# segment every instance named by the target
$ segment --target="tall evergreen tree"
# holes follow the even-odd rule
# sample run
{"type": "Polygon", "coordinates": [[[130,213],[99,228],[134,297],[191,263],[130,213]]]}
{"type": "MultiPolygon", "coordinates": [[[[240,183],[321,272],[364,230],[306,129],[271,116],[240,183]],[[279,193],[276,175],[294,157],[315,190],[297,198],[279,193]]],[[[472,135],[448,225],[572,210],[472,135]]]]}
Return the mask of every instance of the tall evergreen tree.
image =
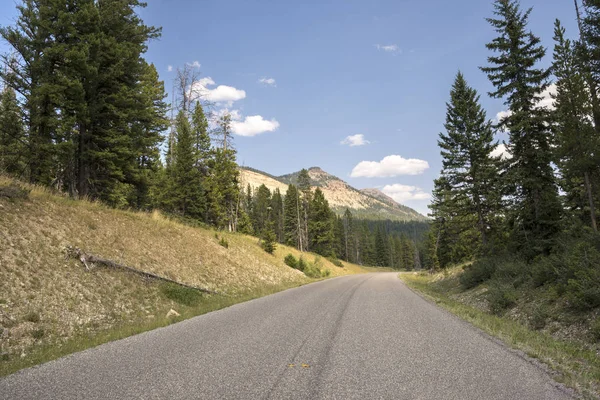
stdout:
{"type": "Polygon", "coordinates": [[[474,243],[472,247],[477,248],[479,244],[486,246],[490,235],[498,224],[497,218],[502,208],[502,190],[500,186],[499,157],[491,156],[497,145],[494,141],[494,134],[491,121],[487,120],[486,113],[479,103],[479,97],[476,91],[469,87],[463,75],[459,71],[451,91],[451,99],[447,106],[447,113],[445,127],[447,133],[441,133],[439,142],[443,159],[443,173],[450,187],[451,197],[444,199],[446,207],[454,208],[453,213],[455,217],[452,221],[459,225],[458,230],[478,229],[480,243],[474,243]]]}
{"type": "Polygon", "coordinates": [[[301,198],[301,224],[302,242],[306,245],[304,250],[309,251],[312,241],[309,230],[309,221],[310,207],[312,199],[311,180],[308,170],[303,169],[299,172],[298,179],[298,188],[301,198]]]}
{"type": "Polygon", "coordinates": [[[146,64],[145,71],[141,77],[137,103],[138,110],[136,120],[132,125],[133,146],[135,153],[136,162],[129,171],[127,180],[133,183],[134,189],[129,204],[139,209],[147,209],[151,207],[152,203],[150,192],[151,186],[157,182],[158,176],[158,170],[162,167],[160,159],[160,151],[159,146],[163,141],[162,133],[168,127],[168,121],[166,116],[167,106],[164,100],[165,96],[164,83],[159,79],[158,72],[153,64],[146,64]]]}
{"type": "Polygon", "coordinates": [[[333,218],[333,214],[323,193],[318,187],[311,199],[310,210],[308,221],[309,236],[311,240],[310,247],[311,251],[324,256],[334,256],[333,251],[334,233],[333,218]]]}
{"type": "Polygon", "coordinates": [[[510,216],[514,243],[532,256],[548,250],[553,237],[558,230],[561,217],[561,210],[554,173],[551,165],[552,157],[552,138],[548,122],[548,111],[538,106],[542,93],[548,86],[549,71],[535,66],[544,57],[546,50],[540,43],[540,39],[526,29],[531,9],[522,12],[517,0],[495,0],[495,17],[487,20],[500,35],[487,45],[488,49],[498,54],[488,58],[490,66],[482,68],[496,88],[495,92],[489,94],[493,97],[505,99],[505,104],[509,107],[510,115],[503,120],[501,125],[509,131],[508,151],[513,155],[508,165],[508,177],[512,190],[511,197],[514,201],[510,216]]]}
{"type": "Polygon", "coordinates": [[[16,95],[13,89],[9,87],[5,87],[0,94],[0,171],[5,172],[18,177],[23,177],[26,172],[26,161],[27,157],[26,146],[27,143],[21,113],[16,95]]]}
{"type": "Polygon", "coordinates": [[[208,213],[209,217],[209,222],[221,229],[227,229],[230,231],[236,231],[237,214],[240,198],[240,192],[238,186],[239,171],[236,162],[236,152],[233,146],[233,141],[231,127],[231,120],[229,116],[225,116],[219,122],[219,129],[216,134],[219,147],[216,148],[210,164],[211,172],[207,180],[207,186],[209,201],[208,213]]]}
{"type": "Polygon", "coordinates": [[[175,161],[172,173],[172,187],[170,191],[173,198],[173,211],[183,216],[189,217],[197,219],[202,219],[205,212],[206,206],[200,173],[195,166],[196,152],[194,145],[194,140],[188,118],[183,111],[180,111],[177,117],[176,129],[177,137],[175,156],[175,161]]]}
{"type": "Polygon", "coordinates": [[[273,223],[273,227],[275,234],[277,242],[281,243],[285,243],[284,218],[284,208],[283,197],[280,192],[279,188],[276,188],[272,195],[271,204],[271,219],[273,223]]]}
{"type": "Polygon", "coordinates": [[[272,207],[271,200],[271,191],[263,184],[256,190],[253,201],[251,220],[254,229],[260,236],[269,223],[269,217],[271,214],[272,207]]]}
{"type": "Polygon", "coordinates": [[[598,174],[600,162],[600,138],[597,134],[592,123],[593,109],[589,94],[590,90],[585,80],[585,70],[582,66],[575,52],[575,48],[570,40],[565,38],[565,30],[557,19],[555,23],[555,41],[553,71],[557,79],[555,101],[556,111],[557,151],[558,164],[563,178],[563,188],[567,194],[567,201],[570,208],[578,211],[583,220],[587,220],[594,231],[598,232],[596,213],[596,203],[593,177],[598,174]]]}
{"type": "Polygon", "coordinates": [[[290,184],[285,197],[284,206],[284,220],[285,244],[296,247],[301,251],[303,251],[300,212],[300,198],[299,193],[295,185],[290,184]]]}
{"type": "Polygon", "coordinates": [[[201,103],[197,101],[192,116],[192,125],[194,140],[194,144],[196,156],[196,166],[201,173],[203,177],[207,177],[211,157],[212,157],[211,141],[208,129],[208,122],[201,103]]]}
{"type": "Polygon", "coordinates": [[[352,214],[350,210],[346,207],[342,220],[343,220],[344,236],[344,259],[347,261],[355,260],[355,252],[354,250],[356,245],[354,235],[354,222],[352,214]]]}

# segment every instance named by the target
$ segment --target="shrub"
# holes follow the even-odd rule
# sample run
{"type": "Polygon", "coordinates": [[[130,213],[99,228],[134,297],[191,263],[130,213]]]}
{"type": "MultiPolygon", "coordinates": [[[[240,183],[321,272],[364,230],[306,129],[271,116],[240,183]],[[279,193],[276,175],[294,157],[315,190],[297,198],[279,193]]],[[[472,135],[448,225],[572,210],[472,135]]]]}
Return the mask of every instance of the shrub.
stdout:
{"type": "Polygon", "coordinates": [[[222,237],[219,242],[219,244],[223,247],[228,249],[229,248],[229,244],[227,240],[226,239],[222,237]]]}
{"type": "Polygon", "coordinates": [[[582,242],[577,243],[572,250],[565,255],[565,260],[569,270],[572,271],[572,278],[568,280],[566,287],[566,296],[572,306],[577,309],[584,310],[590,310],[600,306],[600,270],[597,265],[600,265],[600,253],[597,243],[582,242]]]}
{"type": "Polygon", "coordinates": [[[40,339],[44,337],[45,333],[44,329],[43,328],[39,328],[32,331],[31,332],[31,336],[35,339],[40,339]]]}
{"type": "Polygon", "coordinates": [[[328,269],[326,269],[321,271],[321,276],[324,277],[329,277],[331,275],[331,271],[328,269]]]}
{"type": "Polygon", "coordinates": [[[285,264],[292,268],[296,269],[300,269],[298,267],[298,261],[292,254],[288,254],[284,259],[285,264]]]}
{"type": "Polygon", "coordinates": [[[44,337],[45,333],[44,329],[40,328],[32,331],[31,332],[31,336],[35,339],[40,339],[44,337]]]}
{"type": "Polygon", "coordinates": [[[592,335],[592,337],[596,342],[600,342],[600,318],[596,318],[596,320],[591,324],[590,331],[592,335]]]}
{"type": "Polygon", "coordinates": [[[0,197],[5,197],[9,199],[28,199],[30,192],[30,190],[22,187],[14,182],[7,186],[0,186],[0,197]]]}
{"type": "Polygon", "coordinates": [[[503,258],[496,263],[494,272],[492,276],[493,279],[505,283],[510,284],[516,289],[530,279],[530,268],[524,261],[507,258],[503,258]]]}
{"type": "Polygon", "coordinates": [[[514,289],[511,285],[505,285],[497,284],[490,287],[490,288],[487,294],[488,304],[489,302],[490,309],[494,314],[499,315],[509,308],[515,305],[517,299],[517,295],[514,289]]]}
{"type": "Polygon", "coordinates": [[[340,268],[344,268],[344,264],[338,259],[334,257],[328,257],[327,259],[334,265],[340,268]]]}
{"type": "Polygon", "coordinates": [[[537,307],[533,312],[532,316],[530,320],[530,324],[533,329],[538,330],[542,329],[546,326],[546,322],[548,317],[548,313],[545,309],[541,307],[537,307]]]}
{"type": "Polygon", "coordinates": [[[176,303],[188,306],[194,306],[198,304],[202,298],[202,294],[197,290],[190,288],[185,287],[170,283],[166,283],[161,285],[161,291],[167,298],[176,302],[176,303]]]}
{"type": "Polygon", "coordinates": [[[318,278],[322,277],[322,275],[321,271],[318,267],[313,264],[307,264],[304,270],[305,275],[311,278],[318,278]]]}
{"type": "Polygon", "coordinates": [[[297,269],[304,272],[308,266],[308,265],[307,261],[306,263],[302,256],[298,259],[297,269]]]}
{"type": "Polygon", "coordinates": [[[469,266],[465,267],[463,272],[460,276],[460,284],[466,289],[472,288],[490,279],[496,270],[496,265],[498,261],[490,258],[485,258],[475,262],[469,266]]]}
{"type": "Polygon", "coordinates": [[[268,254],[273,254],[276,248],[276,237],[275,232],[269,229],[266,229],[262,236],[261,246],[265,252],[270,253],[268,254]]]}
{"type": "Polygon", "coordinates": [[[30,322],[34,323],[38,323],[40,321],[40,317],[38,313],[34,312],[30,312],[25,315],[24,320],[30,322]]]}

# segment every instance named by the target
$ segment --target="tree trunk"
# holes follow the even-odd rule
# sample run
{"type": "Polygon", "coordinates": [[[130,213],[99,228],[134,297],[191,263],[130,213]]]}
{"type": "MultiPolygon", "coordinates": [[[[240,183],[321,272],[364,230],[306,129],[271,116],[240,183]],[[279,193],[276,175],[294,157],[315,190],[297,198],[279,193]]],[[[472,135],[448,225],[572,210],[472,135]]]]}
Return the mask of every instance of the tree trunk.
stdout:
{"type": "Polygon", "coordinates": [[[598,233],[596,214],[595,207],[592,190],[592,186],[589,175],[587,170],[584,174],[586,191],[588,199],[590,210],[591,225],[595,233],[598,233]]]}
{"type": "Polygon", "coordinates": [[[87,155],[87,128],[84,124],[80,124],[79,129],[78,158],[77,156],[77,189],[78,197],[81,198],[88,196],[89,192],[89,161],[87,155]]]}

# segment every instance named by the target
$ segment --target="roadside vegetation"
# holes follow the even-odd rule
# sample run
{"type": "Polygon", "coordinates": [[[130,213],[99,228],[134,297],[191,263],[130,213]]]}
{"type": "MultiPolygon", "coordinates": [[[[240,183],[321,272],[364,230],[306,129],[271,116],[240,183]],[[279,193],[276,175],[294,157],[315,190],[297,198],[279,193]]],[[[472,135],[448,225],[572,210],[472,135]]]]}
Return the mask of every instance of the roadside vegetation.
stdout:
{"type": "Polygon", "coordinates": [[[43,187],[18,182],[0,175],[0,241],[2,248],[0,255],[0,375],[108,341],[144,331],[250,299],[327,277],[363,272],[359,266],[347,263],[341,268],[320,256],[280,244],[271,255],[263,250],[255,237],[183,224],[168,218],[158,212],[150,213],[116,210],[100,203],[72,199],[43,187]],[[66,246],[72,246],[106,259],[185,284],[205,288],[219,294],[208,294],[178,285],[145,278],[137,274],[100,265],[89,265],[90,271],[76,258],[66,258],[66,246]],[[297,259],[316,260],[321,273],[304,273],[285,265],[284,258],[290,254],[297,259]]]}
{"type": "Polygon", "coordinates": [[[522,8],[519,0],[494,0],[494,12],[488,20],[496,37],[485,45],[490,54],[482,68],[494,89],[489,96],[503,101],[506,109],[496,120],[489,119],[481,104],[480,94],[467,83],[467,78],[459,71],[451,88],[444,129],[438,140],[443,167],[435,182],[431,210],[432,223],[427,241],[424,265],[431,274],[401,275],[412,287],[429,295],[440,304],[508,343],[545,362],[557,372],[559,379],[589,395],[599,396],[600,368],[600,240],[596,210],[600,195],[600,5],[593,1],[575,2],[579,32],[567,32],[559,20],[555,20],[554,41],[551,68],[544,67],[547,50],[528,26],[529,15],[536,10],[522,8]],[[500,144],[498,137],[507,138],[500,144]]]}
{"type": "Polygon", "coordinates": [[[515,274],[514,265],[507,264],[497,269],[493,278],[467,289],[462,282],[467,275],[465,271],[471,269],[471,265],[454,267],[433,274],[425,272],[417,273],[411,272],[401,273],[400,278],[411,287],[441,306],[489,334],[500,339],[512,348],[517,349],[547,365],[554,379],[574,389],[586,398],[593,399],[600,398],[600,337],[598,331],[599,312],[573,312],[562,297],[551,288],[537,287],[526,280],[515,289],[512,280],[507,283],[506,274],[515,274]]]}

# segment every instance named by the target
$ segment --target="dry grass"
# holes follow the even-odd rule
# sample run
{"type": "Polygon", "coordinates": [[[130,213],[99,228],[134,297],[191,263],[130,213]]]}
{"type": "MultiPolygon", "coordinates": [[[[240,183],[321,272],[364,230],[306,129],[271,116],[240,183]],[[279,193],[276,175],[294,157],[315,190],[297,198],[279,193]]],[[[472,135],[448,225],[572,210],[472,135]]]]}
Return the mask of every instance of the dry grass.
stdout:
{"type": "MultiPolygon", "coordinates": [[[[245,299],[313,281],[301,273],[286,266],[282,260],[289,253],[300,256],[297,250],[279,245],[274,255],[267,254],[259,247],[257,238],[237,234],[217,233],[229,242],[229,249],[220,246],[213,230],[189,227],[169,220],[157,212],[150,214],[111,209],[98,203],[72,200],[42,188],[23,185],[32,190],[28,199],[11,199],[0,196],[0,374],[15,370],[14,364],[26,365],[47,359],[39,356],[39,349],[53,348],[62,343],[68,348],[75,337],[90,336],[103,337],[101,332],[113,332],[118,327],[116,337],[166,324],[164,316],[170,308],[175,308],[185,316],[191,316],[245,299]],[[205,296],[199,305],[190,308],[166,297],[160,285],[131,274],[99,268],[87,273],[78,261],[65,259],[64,248],[68,245],[76,246],[88,252],[120,263],[186,283],[219,291],[227,296],[205,296]]],[[[345,263],[342,270],[321,257],[320,264],[331,271],[331,276],[364,272],[360,267],[345,263]]],[[[8,186],[11,180],[0,175],[0,186],[8,186]]],[[[305,259],[312,261],[315,255],[304,254],[305,259]]],[[[103,334],[109,341],[116,334],[103,334]]],[[[72,348],[87,347],[84,342],[72,348]]],[[[65,352],[50,351],[56,356],[65,352]]]]}

